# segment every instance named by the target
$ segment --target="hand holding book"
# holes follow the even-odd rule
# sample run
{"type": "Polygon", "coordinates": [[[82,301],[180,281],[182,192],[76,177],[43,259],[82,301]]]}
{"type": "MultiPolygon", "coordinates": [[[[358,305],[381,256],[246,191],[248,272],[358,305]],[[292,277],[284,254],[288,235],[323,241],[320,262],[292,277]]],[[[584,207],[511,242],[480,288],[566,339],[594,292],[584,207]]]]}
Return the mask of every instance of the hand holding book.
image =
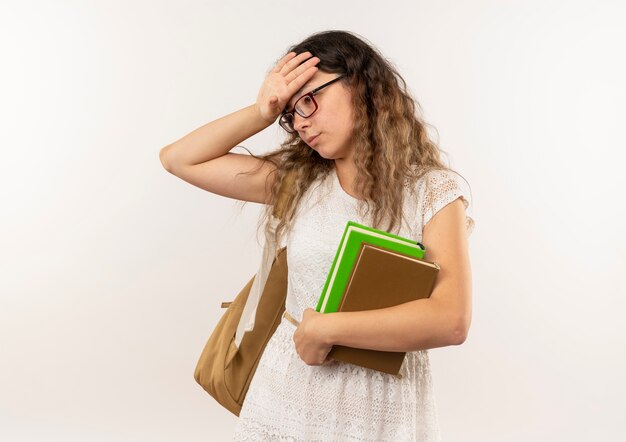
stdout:
{"type": "Polygon", "coordinates": [[[319,318],[324,315],[311,308],[304,309],[302,320],[293,335],[296,351],[302,361],[309,365],[325,365],[333,361],[328,355],[333,345],[328,343],[320,325],[325,318],[319,318]]]}

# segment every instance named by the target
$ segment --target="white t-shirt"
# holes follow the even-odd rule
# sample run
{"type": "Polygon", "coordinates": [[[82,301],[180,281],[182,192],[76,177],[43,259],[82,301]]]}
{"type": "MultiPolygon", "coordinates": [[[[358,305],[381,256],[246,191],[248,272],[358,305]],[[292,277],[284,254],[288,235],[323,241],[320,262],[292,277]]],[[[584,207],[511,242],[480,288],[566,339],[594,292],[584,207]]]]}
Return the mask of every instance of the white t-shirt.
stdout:
{"type": "MultiPolygon", "coordinates": [[[[296,326],[283,318],[262,355],[246,396],[235,431],[234,441],[306,440],[335,441],[363,440],[416,441],[441,441],[429,361],[428,350],[408,352],[400,370],[401,378],[377,371],[337,361],[321,366],[309,366],[299,358],[292,337],[296,326]]],[[[344,191],[334,169],[328,175],[315,181],[304,195],[289,233],[281,246],[287,245],[288,275],[288,290],[285,309],[300,322],[305,308],[315,308],[347,222],[351,220],[371,226],[369,214],[365,220],[357,211],[359,201],[344,191]]],[[[393,233],[422,242],[422,229],[435,213],[460,196],[468,211],[470,198],[466,183],[455,173],[443,171],[431,171],[417,182],[414,189],[405,188],[404,221],[393,233]]],[[[474,225],[472,217],[466,211],[466,230],[470,235],[474,225]]]]}

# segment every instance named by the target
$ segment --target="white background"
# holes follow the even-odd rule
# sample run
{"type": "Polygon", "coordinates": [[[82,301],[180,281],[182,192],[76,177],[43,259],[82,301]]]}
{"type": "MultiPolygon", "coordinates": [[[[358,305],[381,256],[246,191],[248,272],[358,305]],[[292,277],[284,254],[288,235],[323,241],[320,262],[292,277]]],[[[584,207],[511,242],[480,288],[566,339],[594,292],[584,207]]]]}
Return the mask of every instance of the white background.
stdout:
{"type": "MultiPolygon", "coordinates": [[[[253,103],[265,74],[290,46],[314,32],[330,29],[354,30],[378,47],[400,70],[451,163],[471,184],[476,228],[470,240],[474,290],[473,321],[464,345],[430,350],[440,420],[444,441],[624,441],[623,402],[626,392],[624,272],[626,268],[624,151],[626,6],[621,1],[403,1],[369,4],[362,1],[265,2],[155,1],[2,1],[0,8],[0,148],[0,439],[8,441],[187,441],[230,440],[237,418],[221,407],[192,379],[198,356],[222,312],[220,302],[232,299],[255,272],[262,252],[255,225],[262,206],[249,202],[239,214],[237,202],[195,188],[163,170],[158,150],[205,123],[253,103]]],[[[278,145],[281,135],[277,124],[242,144],[258,155],[278,145]]]]}

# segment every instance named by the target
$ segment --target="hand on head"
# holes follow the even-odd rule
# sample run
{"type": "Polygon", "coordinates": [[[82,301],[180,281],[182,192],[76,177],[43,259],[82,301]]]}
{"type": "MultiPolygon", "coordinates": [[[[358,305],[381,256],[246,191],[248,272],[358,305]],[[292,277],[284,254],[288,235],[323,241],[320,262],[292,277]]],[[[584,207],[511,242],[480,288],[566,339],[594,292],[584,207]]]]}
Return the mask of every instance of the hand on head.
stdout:
{"type": "Polygon", "coordinates": [[[293,95],[305,85],[318,69],[315,65],[321,60],[316,57],[311,57],[311,53],[307,51],[297,55],[293,51],[284,56],[269,73],[266,77],[258,93],[256,104],[261,117],[268,122],[273,123],[283,110],[293,95]]]}

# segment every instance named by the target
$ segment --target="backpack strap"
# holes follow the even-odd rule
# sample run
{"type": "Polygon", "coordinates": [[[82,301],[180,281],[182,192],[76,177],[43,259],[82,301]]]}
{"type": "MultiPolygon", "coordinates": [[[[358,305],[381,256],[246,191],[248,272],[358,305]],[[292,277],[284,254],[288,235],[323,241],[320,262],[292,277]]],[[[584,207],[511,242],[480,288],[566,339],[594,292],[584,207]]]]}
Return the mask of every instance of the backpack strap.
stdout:
{"type": "MultiPolygon", "coordinates": [[[[276,256],[277,244],[271,239],[268,243],[267,238],[264,247],[260,266],[255,276],[240,318],[236,332],[235,339],[235,344],[238,349],[245,333],[253,330],[256,317],[256,313],[264,287],[276,256]]],[[[289,171],[281,183],[274,207],[273,214],[268,220],[270,232],[270,238],[272,238],[278,224],[286,209],[287,202],[289,195],[287,191],[293,183],[295,179],[295,171],[289,171]]]]}

